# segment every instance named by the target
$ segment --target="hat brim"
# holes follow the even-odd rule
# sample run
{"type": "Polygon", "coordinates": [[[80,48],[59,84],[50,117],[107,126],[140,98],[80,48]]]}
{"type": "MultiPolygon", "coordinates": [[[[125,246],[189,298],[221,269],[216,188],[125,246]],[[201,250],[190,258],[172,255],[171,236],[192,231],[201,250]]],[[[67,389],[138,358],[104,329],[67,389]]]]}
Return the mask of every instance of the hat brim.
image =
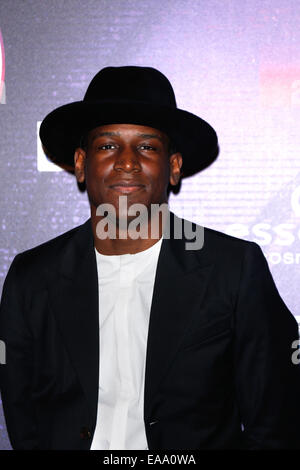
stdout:
{"type": "Polygon", "coordinates": [[[218,157],[218,142],[216,132],[206,121],[195,115],[181,109],[154,105],[147,103],[127,101],[96,101],[92,102],[84,101],[79,101],[61,106],[48,114],[42,122],[40,128],[40,138],[47,157],[60,166],[70,171],[74,170],[74,151],[79,146],[81,136],[87,131],[99,126],[111,124],[133,124],[146,126],[161,130],[169,137],[183,157],[183,177],[190,176],[202,170],[208,166],[218,157]]]}

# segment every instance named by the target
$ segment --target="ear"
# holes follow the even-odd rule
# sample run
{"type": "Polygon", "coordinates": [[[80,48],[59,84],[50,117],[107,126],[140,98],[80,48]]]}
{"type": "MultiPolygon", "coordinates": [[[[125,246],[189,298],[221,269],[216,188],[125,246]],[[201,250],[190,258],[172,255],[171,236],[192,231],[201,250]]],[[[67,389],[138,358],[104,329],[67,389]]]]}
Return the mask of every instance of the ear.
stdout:
{"type": "Polygon", "coordinates": [[[180,180],[182,163],[182,157],[181,153],[177,152],[177,153],[172,154],[169,159],[170,165],[170,176],[169,180],[171,185],[176,186],[180,180]]]}
{"type": "Polygon", "coordinates": [[[75,150],[74,157],[74,164],[75,174],[76,178],[79,183],[83,183],[85,179],[85,167],[86,153],[82,148],[78,148],[75,150]]]}

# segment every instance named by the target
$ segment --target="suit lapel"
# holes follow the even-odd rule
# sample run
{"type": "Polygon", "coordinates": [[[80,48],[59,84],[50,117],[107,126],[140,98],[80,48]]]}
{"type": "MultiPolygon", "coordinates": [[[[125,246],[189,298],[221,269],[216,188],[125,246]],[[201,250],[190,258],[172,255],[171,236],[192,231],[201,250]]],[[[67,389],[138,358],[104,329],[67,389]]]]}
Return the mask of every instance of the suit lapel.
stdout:
{"type": "Polygon", "coordinates": [[[99,329],[98,306],[98,286],[97,269],[91,224],[90,219],[79,228],[70,242],[66,244],[66,249],[62,256],[56,279],[51,280],[50,287],[50,302],[67,350],[78,375],[93,417],[96,419],[98,395],[99,361],[99,329]]]}
{"type": "MultiPolygon", "coordinates": [[[[213,264],[204,248],[200,250],[186,250],[185,245],[186,239],[174,239],[172,233],[170,239],[163,239],[157,267],[150,316],[147,346],[145,378],[144,411],[144,421],[151,419],[152,405],[157,390],[172,363],[184,334],[189,327],[195,315],[201,315],[200,306],[208,284],[213,264]]],[[[171,217],[170,221],[171,227],[176,216],[170,212],[171,217]]]]}

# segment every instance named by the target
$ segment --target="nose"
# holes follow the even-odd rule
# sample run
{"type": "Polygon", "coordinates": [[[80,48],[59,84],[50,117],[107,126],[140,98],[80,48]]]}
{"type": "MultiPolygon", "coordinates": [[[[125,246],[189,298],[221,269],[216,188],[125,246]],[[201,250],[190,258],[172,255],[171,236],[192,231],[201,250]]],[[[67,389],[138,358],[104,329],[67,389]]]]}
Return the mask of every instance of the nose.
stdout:
{"type": "Polygon", "coordinates": [[[114,169],[118,171],[122,170],[129,173],[133,171],[137,172],[141,170],[141,167],[138,156],[131,148],[124,148],[123,150],[119,152],[116,158],[114,165],[114,169]]]}

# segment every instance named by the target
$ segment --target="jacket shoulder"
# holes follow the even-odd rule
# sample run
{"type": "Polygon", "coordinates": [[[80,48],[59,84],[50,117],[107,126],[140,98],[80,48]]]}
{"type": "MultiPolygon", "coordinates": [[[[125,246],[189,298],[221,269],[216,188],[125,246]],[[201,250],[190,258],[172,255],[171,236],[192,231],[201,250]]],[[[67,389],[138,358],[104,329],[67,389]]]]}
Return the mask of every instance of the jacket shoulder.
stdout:
{"type": "Polygon", "coordinates": [[[239,266],[244,263],[245,259],[252,258],[266,265],[267,263],[265,256],[262,249],[258,243],[240,238],[209,228],[205,227],[204,234],[204,242],[209,250],[214,252],[217,259],[223,259],[232,269],[235,264],[239,266]]]}
{"type": "Polygon", "coordinates": [[[222,246],[226,245],[234,247],[235,246],[240,246],[243,248],[249,244],[253,244],[254,242],[233,236],[228,234],[224,232],[219,231],[206,226],[201,225],[195,222],[178,216],[171,211],[171,223],[173,222],[175,226],[175,220],[173,220],[174,217],[179,221],[185,226],[189,226],[189,232],[195,232],[197,228],[198,231],[203,230],[204,237],[208,243],[222,246]]]}
{"type": "Polygon", "coordinates": [[[21,275],[41,272],[45,269],[50,268],[56,265],[69,244],[75,238],[77,233],[85,227],[89,223],[90,219],[85,222],[85,223],[41,244],[17,254],[14,259],[11,265],[21,275]]]}
{"type": "Polygon", "coordinates": [[[204,233],[206,238],[209,243],[217,245],[230,247],[235,248],[240,247],[238,248],[244,249],[250,244],[256,244],[255,242],[240,238],[208,227],[204,227],[204,233]]]}
{"type": "Polygon", "coordinates": [[[239,249],[243,251],[247,247],[256,245],[258,247],[260,246],[255,242],[236,237],[228,234],[224,232],[219,231],[206,226],[201,225],[186,219],[182,219],[183,223],[191,226],[190,231],[196,232],[196,227],[198,231],[203,230],[204,240],[204,244],[207,244],[206,248],[213,248],[214,250],[219,247],[221,249],[226,248],[230,250],[234,250],[239,249]]]}
{"type": "Polygon", "coordinates": [[[217,266],[222,266],[231,271],[235,269],[240,269],[245,259],[249,257],[253,257],[256,259],[266,260],[260,245],[253,241],[242,239],[197,223],[186,219],[180,219],[189,226],[185,232],[189,233],[190,240],[196,240],[190,237],[191,233],[196,234],[197,232],[201,234],[202,242],[201,249],[198,250],[199,256],[214,260],[217,266]]]}

